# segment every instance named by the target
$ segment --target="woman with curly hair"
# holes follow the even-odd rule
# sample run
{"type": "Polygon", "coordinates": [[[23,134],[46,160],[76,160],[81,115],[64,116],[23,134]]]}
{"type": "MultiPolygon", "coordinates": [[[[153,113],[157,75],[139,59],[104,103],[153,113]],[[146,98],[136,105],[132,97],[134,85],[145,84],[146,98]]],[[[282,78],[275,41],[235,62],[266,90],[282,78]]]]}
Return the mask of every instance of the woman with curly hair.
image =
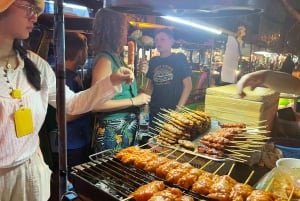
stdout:
{"type": "MultiPolygon", "coordinates": [[[[109,149],[121,150],[123,148],[133,145],[138,126],[138,114],[139,110],[138,106],[146,104],[150,101],[150,96],[144,93],[137,94],[137,86],[135,81],[129,85],[122,85],[122,92],[113,97],[112,99],[106,102],[97,109],[96,112],[102,112],[96,115],[94,129],[95,151],[99,151],[109,149]]],[[[98,10],[95,16],[95,21],[94,21],[92,46],[94,49],[95,56],[92,75],[92,86],[97,82],[113,72],[117,71],[122,66],[126,66],[121,56],[123,52],[123,47],[127,44],[128,24],[126,15],[117,12],[103,7],[102,9],[98,10]]]]}

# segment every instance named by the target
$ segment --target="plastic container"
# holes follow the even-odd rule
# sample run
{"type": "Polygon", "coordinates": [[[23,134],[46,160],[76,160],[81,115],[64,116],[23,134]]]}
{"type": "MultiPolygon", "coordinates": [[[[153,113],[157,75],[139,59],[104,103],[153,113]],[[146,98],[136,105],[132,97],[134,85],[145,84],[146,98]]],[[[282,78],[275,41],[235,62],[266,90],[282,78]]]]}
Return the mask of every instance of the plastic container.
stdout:
{"type": "Polygon", "coordinates": [[[276,161],[276,166],[279,167],[297,168],[300,168],[300,159],[292,158],[281,158],[276,161]]]}
{"type": "Polygon", "coordinates": [[[287,158],[295,158],[300,159],[300,140],[295,139],[291,138],[272,138],[272,140],[270,140],[274,142],[276,148],[280,149],[282,152],[284,157],[287,158]]]}
{"type": "Polygon", "coordinates": [[[299,113],[295,113],[296,119],[296,121],[293,121],[287,120],[277,117],[275,122],[276,128],[277,137],[278,136],[282,136],[293,138],[300,139],[300,115],[299,113]]]}

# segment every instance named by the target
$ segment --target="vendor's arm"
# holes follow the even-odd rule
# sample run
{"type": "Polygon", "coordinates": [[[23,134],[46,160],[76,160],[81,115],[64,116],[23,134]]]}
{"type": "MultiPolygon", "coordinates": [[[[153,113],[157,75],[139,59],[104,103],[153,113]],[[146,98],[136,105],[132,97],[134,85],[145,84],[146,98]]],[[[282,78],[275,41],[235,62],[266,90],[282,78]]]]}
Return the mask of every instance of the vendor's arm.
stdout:
{"type": "Polygon", "coordinates": [[[184,106],[187,102],[192,89],[192,81],[190,76],[183,79],[183,90],[181,96],[177,105],[180,107],[180,106],[184,106]]]}
{"type": "Polygon", "coordinates": [[[300,79],[297,78],[289,74],[276,71],[262,70],[258,71],[244,75],[238,82],[237,85],[238,94],[242,97],[246,95],[243,90],[246,87],[250,87],[253,91],[256,87],[260,86],[263,86],[268,87],[278,92],[285,93],[297,94],[300,95],[300,79]]]}

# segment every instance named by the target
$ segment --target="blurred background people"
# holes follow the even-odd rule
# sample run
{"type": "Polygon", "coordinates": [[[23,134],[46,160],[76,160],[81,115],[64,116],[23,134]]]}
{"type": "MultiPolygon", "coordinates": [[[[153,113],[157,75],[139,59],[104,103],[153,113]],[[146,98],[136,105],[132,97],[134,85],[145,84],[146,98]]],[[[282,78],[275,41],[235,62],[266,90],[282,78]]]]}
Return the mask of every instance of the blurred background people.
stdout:
{"type": "Polygon", "coordinates": [[[225,52],[224,54],[223,65],[221,71],[221,78],[222,82],[227,83],[236,83],[237,79],[237,75],[236,70],[237,72],[239,62],[241,58],[241,49],[243,41],[243,39],[246,34],[246,30],[245,26],[239,26],[237,32],[236,36],[228,35],[225,52]]]}
{"type": "Polygon", "coordinates": [[[293,73],[295,67],[295,63],[293,62],[292,57],[291,55],[288,55],[284,61],[280,70],[282,72],[289,73],[287,74],[292,74],[292,71],[293,73]]]}
{"type": "MultiPolygon", "coordinates": [[[[70,173],[71,167],[87,162],[91,153],[92,120],[90,112],[85,114],[75,115],[68,115],[68,113],[66,117],[67,123],[66,127],[67,133],[67,165],[70,173]]],[[[78,68],[85,64],[88,54],[88,50],[87,39],[85,35],[81,33],[77,32],[66,32],[65,37],[65,56],[66,78],[66,85],[74,92],[79,92],[84,90],[83,82],[77,72],[78,68]]],[[[58,132],[56,126],[55,129],[48,133],[50,139],[52,158],[52,162],[51,167],[54,172],[53,177],[54,178],[52,183],[54,186],[52,191],[51,200],[57,200],[58,193],[58,172],[59,168],[58,141],[58,132]]],[[[56,124],[56,112],[55,108],[49,105],[47,116],[45,124],[50,125],[56,124]]]]}
{"type": "MultiPolygon", "coordinates": [[[[91,113],[75,115],[67,115],[67,163],[69,167],[71,167],[86,162],[90,153],[91,140],[92,132],[92,124],[91,113]]],[[[77,92],[84,90],[83,83],[77,71],[79,67],[85,64],[88,55],[87,54],[88,48],[86,35],[78,32],[67,32],[65,35],[65,55],[66,77],[66,84],[72,91],[77,92]]],[[[56,136],[50,136],[52,139],[55,138],[52,142],[53,162],[53,169],[56,170],[58,169],[58,154],[57,149],[58,141],[58,137],[57,133],[50,134],[56,136]]],[[[55,118],[55,119],[51,119],[47,118],[47,121],[55,121],[57,116],[52,115],[56,113],[55,109],[51,106],[48,106],[50,107],[47,115],[55,118]]]]}
{"type": "MultiPolygon", "coordinates": [[[[139,106],[148,103],[150,100],[150,96],[144,93],[137,94],[137,86],[135,80],[133,83],[126,85],[122,85],[122,92],[115,96],[110,100],[101,105],[95,112],[99,112],[96,116],[94,124],[94,141],[95,151],[99,151],[109,149],[121,150],[123,148],[133,145],[138,128],[138,124],[139,106]]],[[[93,30],[93,44],[95,55],[92,76],[92,86],[96,84],[97,82],[118,69],[122,66],[126,66],[121,56],[123,52],[123,48],[127,43],[128,22],[126,15],[104,8],[97,11],[95,18],[93,30]]]]}
{"type": "Polygon", "coordinates": [[[175,110],[177,106],[183,106],[186,104],[192,89],[192,83],[191,76],[192,72],[190,67],[184,54],[180,53],[175,54],[171,52],[172,47],[175,41],[172,30],[166,28],[155,31],[155,45],[160,54],[159,56],[152,57],[149,62],[149,68],[146,75],[147,76],[146,93],[151,94],[150,109],[150,124],[155,116],[160,112],[162,108],[175,110]]]}

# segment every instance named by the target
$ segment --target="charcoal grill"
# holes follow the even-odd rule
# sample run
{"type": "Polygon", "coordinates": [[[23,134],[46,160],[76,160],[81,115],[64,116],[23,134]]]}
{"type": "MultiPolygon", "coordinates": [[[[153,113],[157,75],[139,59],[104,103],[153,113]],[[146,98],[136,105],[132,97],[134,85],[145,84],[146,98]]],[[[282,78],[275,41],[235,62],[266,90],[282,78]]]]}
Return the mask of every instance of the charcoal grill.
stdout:
{"type": "MultiPolygon", "coordinates": [[[[116,153],[112,150],[107,150],[90,156],[91,161],[74,167],[71,173],[71,182],[73,183],[75,190],[82,201],[94,201],[98,200],[109,201],[116,201],[125,199],[134,191],[139,187],[148,183],[154,180],[164,180],[151,173],[136,168],[131,165],[124,164],[114,157],[116,153]]],[[[221,162],[217,161],[207,162],[210,160],[199,157],[195,155],[186,153],[180,150],[172,149],[174,150],[166,150],[162,148],[160,149],[151,149],[155,152],[160,152],[160,155],[172,159],[176,159],[181,162],[188,162],[198,169],[206,164],[204,171],[212,172],[216,171],[223,163],[225,163],[217,173],[220,175],[227,174],[232,165],[232,161],[221,162]]],[[[252,168],[239,167],[236,171],[233,171],[231,176],[241,183],[245,180],[252,170],[252,168]],[[237,172],[238,179],[235,176],[237,172]]],[[[166,186],[176,187],[181,189],[184,194],[192,196],[196,200],[212,200],[205,196],[199,195],[194,193],[188,189],[165,182],[166,186]]],[[[256,176],[252,177],[252,179],[256,177],[262,173],[262,171],[256,171],[256,176]]]]}

